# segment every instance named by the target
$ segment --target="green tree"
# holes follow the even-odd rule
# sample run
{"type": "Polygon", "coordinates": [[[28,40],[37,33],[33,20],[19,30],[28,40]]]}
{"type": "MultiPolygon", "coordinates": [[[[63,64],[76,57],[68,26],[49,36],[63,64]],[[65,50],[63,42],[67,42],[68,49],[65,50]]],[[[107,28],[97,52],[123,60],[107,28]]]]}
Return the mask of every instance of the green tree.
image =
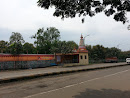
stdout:
{"type": "Polygon", "coordinates": [[[93,54],[92,53],[92,48],[94,48],[90,45],[87,45],[86,48],[88,51],[89,59],[92,59],[93,55],[92,57],[93,54]]]}
{"type": "Polygon", "coordinates": [[[58,41],[56,46],[52,47],[51,50],[53,53],[61,53],[65,54],[68,53],[72,53],[73,49],[76,48],[77,50],[78,46],[74,41],[58,41]]]}
{"type": "Polygon", "coordinates": [[[21,34],[17,32],[12,32],[12,36],[11,34],[9,41],[10,39],[10,44],[16,43],[20,43],[23,44],[25,42],[21,34]]]}
{"type": "Polygon", "coordinates": [[[119,57],[121,52],[121,50],[117,48],[113,47],[111,48],[107,48],[106,51],[105,55],[106,53],[106,57],[119,57]]]}
{"type": "Polygon", "coordinates": [[[44,28],[39,29],[36,34],[31,37],[35,39],[36,39],[34,43],[36,46],[38,53],[49,54],[51,53],[51,50],[50,50],[54,43],[55,44],[58,40],[59,42],[60,37],[60,33],[59,30],[54,27],[49,27],[51,28],[47,28],[47,30],[44,30],[44,28]]]}
{"type": "Polygon", "coordinates": [[[7,53],[8,46],[8,42],[3,40],[1,40],[0,43],[0,49],[1,51],[0,52],[3,53],[7,53]]]}
{"type": "Polygon", "coordinates": [[[93,46],[92,53],[93,54],[92,57],[93,58],[96,60],[103,60],[105,57],[105,48],[101,45],[95,45],[97,46],[93,46]]]}
{"type": "Polygon", "coordinates": [[[130,51],[124,51],[126,52],[122,51],[121,52],[118,58],[123,61],[125,61],[127,57],[130,57],[130,51]]]}
{"type": "Polygon", "coordinates": [[[33,54],[36,53],[36,49],[33,45],[33,44],[26,42],[25,44],[24,42],[23,49],[24,53],[27,54],[25,53],[29,54],[33,54]]]}
{"type": "Polygon", "coordinates": [[[20,43],[16,43],[16,42],[12,44],[9,46],[10,53],[14,55],[17,55],[23,53],[23,45],[20,43]]]}
{"type": "Polygon", "coordinates": [[[123,59],[127,57],[125,56],[130,53],[122,52],[121,51],[121,50],[117,48],[114,47],[110,48],[107,47],[106,49],[104,46],[100,45],[97,45],[93,46],[89,45],[87,46],[86,47],[86,48],[88,51],[89,56],[90,60],[90,61],[94,62],[92,61],[96,62],[100,61],[98,62],[104,62],[105,58],[116,57],[119,59],[123,59]]]}
{"type": "Polygon", "coordinates": [[[130,58],[130,51],[123,51],[125,52],[121,52],[121,56],[119,56],[123,59],[130,58]]]}
{"type": "MultiPolygon", "coordinates": [[[[78,13],[79,17],[82,16],[87,16],[87,15],[91,17],[98,13],[105,11],[104,12],[106,16],[114,15],[114,17],[113,17],[116,21],[120,21],[124,23],[127,21],[126,15],[130,10],[130,1],[128,0],[38,0],[38,6],[40,6],[42,8],[49,9],[49,7],[53,6],[55,7],[55,11],[53,15],[58,17],[65,18],[70,18],[68,17],[74,18],[78,13]]],[[[84,22],[84,18],[83,17],[82,22],[84,22]]]]}
{"type": "Polygon", "coordinates": [[[72,52],[74,48],[77,49],[78,49],[78,45],[73,41],[67,41],[66,44],[65,48],[66,47],[65,51],[66,49],[66,53],[72,53],[72,52]]]}
{"type": "Polygon", "coordinates": [[[67,41],[67,45],[68,43],[71,47],[70,46],[71,50],[71,52],[74,48],[77,49],[78,49],[78,45],[73,41],[67,41]]]}
{"type": "Polygon", "coordinates": [[[23,45],[22,45],[24,42],[24,40],[21,34],[17,32],[12,32],[12,36],[11,34],[9,41],[10,39],[10,47],[9,48],[11,53],[14,54],[18,54],[23,53],[23,45]]]}

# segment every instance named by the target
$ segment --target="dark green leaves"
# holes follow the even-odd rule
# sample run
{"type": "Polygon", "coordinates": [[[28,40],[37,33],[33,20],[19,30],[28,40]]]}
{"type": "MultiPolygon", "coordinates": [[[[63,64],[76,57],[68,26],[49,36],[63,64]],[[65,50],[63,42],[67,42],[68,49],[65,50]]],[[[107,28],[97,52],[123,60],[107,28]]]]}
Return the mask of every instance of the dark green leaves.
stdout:
{"type": "MultiPolygon", "coordinates": [[[[55,11],[53,15],[59,17],[63,18],[61,19],[68,18],[74,18],[76,15],[77,14],[80,16],[85,16],[87,15],[91,17],[95,15],[96,13],[100,13],[100,12],[104,11],[106,16],[114,15],[114,19],[117,21],[120,21],[124,23],[127,21],[125,14],[127,11],[130,11],[130,1],[128,0],[102,0],[104,1],[96,0],[40,0],[36,3],[38,3],[38,7],[39,6],[42,8],[48,9],[49,7],[53,6],[55,7],[55,11]],[[124,11],[125,13],[121,13],[124,11]],[[107,7],[112,6],[109,8],[107,7]],[[123,14],[125,15],[120,15],[123,14]]],[[[83,23],[83,20],[82,21],[83,23]]]]}
{"type": "Polygon", "coordinates": [[[123,10],[122,12],[116,13],[114,17],[114,18],[116,21],[120,21],[124,23],[125,23],[127,19],[125,15],[125,12],[123,10]]]}
{"type": "Polygon", "coordinates": [[[8,44],[9,46],[8,42],[7,42],[3,40],[1,40],[0,43],[0,51],[1,53],[5,53],[7,50],[8,44]]]}
{"type": "Polygon", "coordinates": [[[9,47],[10,53],[16,55],[23,53],[23,47],[21,43],[17,43],[16,42],[12,43],[9,47]]]}
{"type": "Polygon", "coordinates": [[[12,32],[12,36],[11,34],[9,41],[10,39],[10,47],[9,47],[11,54],[19,54],[23,52],[23,48],[22,44],[25,42],[21,34],[17,32],[12,32]]]}
{"type": "Polygon", "coordinates": [[[21,34],[17,32],[12,32],[12,36],[11,34],[9,41],[10,39],[10,44],[15,43],[24,43],[25,42],[21,34]]]}
{"type": "Polygon", "coordinates": [[[59,41],[60,37],[60,33],[59,30],[53,27],[49,27],[51,28],[47,28],[47,30],[43,30],[45,29],[43,28],[38,29],[37,33],[33,36],[31,37],[35,39],[36,39],[34,43],[36,46],[38,53],[49,54],[51,53],[50,49],[51,49],[52,46],[53,48],[53,44],[58,41],[59,41]]]}

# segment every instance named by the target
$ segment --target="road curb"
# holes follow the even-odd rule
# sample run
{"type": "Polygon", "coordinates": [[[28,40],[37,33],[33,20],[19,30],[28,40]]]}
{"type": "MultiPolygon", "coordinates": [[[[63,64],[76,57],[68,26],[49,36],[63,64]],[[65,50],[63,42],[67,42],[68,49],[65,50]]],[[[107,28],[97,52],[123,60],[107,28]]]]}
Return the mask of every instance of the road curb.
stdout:
{"type": "Polygon", "coordinates": [[[104,69],[116,67],[127,66],[129,65],[127,64],[123,65],[125,64],[121,65],[123,64],[119,65],[106,66],[102,67],[90,68],[83,69],[71,70],[56,72],[47,73],[41,74],[36,74],[25,76],[16,77],[8,78],[0,79],[0,84],[5,83],[7,83],[17,81],[27,80],[36,78],[40,77],[51,76],[63,74],[72,73],[81,72],[86,71],[90,71],[104,69]]]}

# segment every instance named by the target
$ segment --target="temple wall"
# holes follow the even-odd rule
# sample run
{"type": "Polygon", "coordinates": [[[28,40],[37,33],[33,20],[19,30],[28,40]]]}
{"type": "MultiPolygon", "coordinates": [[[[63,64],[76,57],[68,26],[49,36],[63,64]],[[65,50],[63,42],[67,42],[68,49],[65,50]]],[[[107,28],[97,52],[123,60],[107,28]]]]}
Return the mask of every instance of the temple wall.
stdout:
{"type": "Polygon", "coordinates": [[[79,53],[79,64],[82,65],[89,64],[89,60],[88,53],[79,53]]]}

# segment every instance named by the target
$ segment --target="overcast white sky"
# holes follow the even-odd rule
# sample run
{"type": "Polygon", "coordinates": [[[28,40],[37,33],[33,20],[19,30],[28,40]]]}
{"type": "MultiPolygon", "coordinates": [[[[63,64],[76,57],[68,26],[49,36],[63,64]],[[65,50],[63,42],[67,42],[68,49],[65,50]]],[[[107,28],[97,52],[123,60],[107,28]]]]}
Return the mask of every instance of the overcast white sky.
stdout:
{"type": "MultiPolygon", "coordinates": [[[[30,37],[36,33],[38,29],[44,27],[44,28],[49,27],[56,27],[61,33],[61,40],[65,40],[67,41],[72,40],[79,44],[80,37],[81,33],[85,36],[89,34],[91,36],[87,36],[85,40],[85,43],[89,45],[95,45],[99,44],[104,46],[107,47],[117,47],[124,51],[130,50],[130,30],[127,30],[127,28],[128,24],[123,25],[121,22],[117,22],[110,17],[105,16],[103,13],[98,14],[95,16],[91,18],[87,16],[85,20],[85,23],[81,23],[81,18],[77,17],[72,19],[64,19],[64,21],[59,18],[53,16],[54,9],[53,8],[49,10],[45,10],[37,6],[37,1],[39,0],[0,0],[0,40],[3,40],[8,41],[10,36],[12,32],[17,32],[21,33],[24,38],[25,41],[33,43],[33,41],[30,37]]],[[[127,14],[130,20],[130,13],[127,14]]]]}

